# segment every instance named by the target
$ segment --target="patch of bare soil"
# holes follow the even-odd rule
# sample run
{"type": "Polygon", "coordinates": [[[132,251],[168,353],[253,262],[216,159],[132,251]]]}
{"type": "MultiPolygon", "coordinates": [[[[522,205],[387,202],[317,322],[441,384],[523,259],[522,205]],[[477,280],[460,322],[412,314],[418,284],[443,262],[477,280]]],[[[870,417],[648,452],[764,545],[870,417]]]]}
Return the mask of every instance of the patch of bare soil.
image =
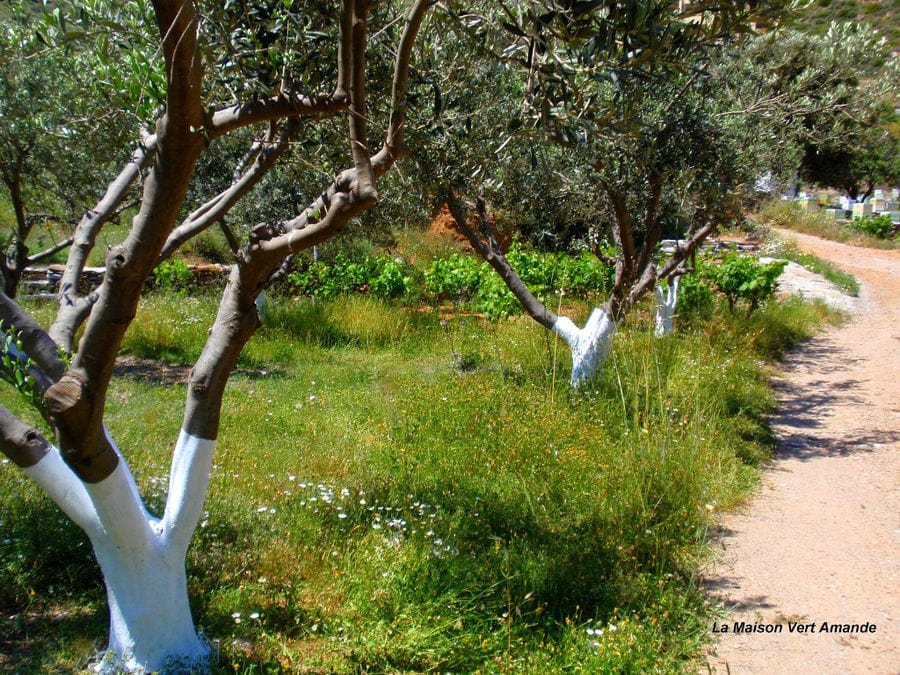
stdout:
{"type": "Polygon", "coordinates": [[[701,672],[735,673],[900,673],[900,546],[900,288],[900,252],[853,247],[787,231],[783,235],[797,241],[801,249],[837,264],[857,277],[863,289],[850,321],[813,339],[787,358],[782,377],[777,383],[780,406],[772,424],[780,443],[776,458],[765,473],[759,493],[743,511],[723,518],[717,541],[720,557],[705,576],[705,586],[730,612],[713,626],[715,643],[701,672]],[[763,632],[734,632],[743,623],[758,626],[763,632]]]}
{"type": "MultiPolygon", "coordinates": [[[[155,359],[124,356],[117,358],[114,370],[114,374],[118,377],[153,384],[168,386],[175,384],[187,384],[192,366],[188,365],[171,364],[155,359]]],[[[234,371],[235,375],[255,378],[278,374],[280,371],[274,371],[258,369],[239,369],[234,371]]]]}
{"type": "MultiPolygon", "coordinates": [[[[460,228],[451,214],[449,209],[445,203],[432,220],[427,231],[433,234],[450,238],[468,248],[472,247],[467,237],[460,228]]],[[[490,225],[494,236],[502,251],[507,251],[512,240],[511,234],[502,228],[498,228],[498,224],[492,218],[490,225]]],[[[478,230],[477,217],[472,216],[469,220],[469,225],[478,230]]]]}

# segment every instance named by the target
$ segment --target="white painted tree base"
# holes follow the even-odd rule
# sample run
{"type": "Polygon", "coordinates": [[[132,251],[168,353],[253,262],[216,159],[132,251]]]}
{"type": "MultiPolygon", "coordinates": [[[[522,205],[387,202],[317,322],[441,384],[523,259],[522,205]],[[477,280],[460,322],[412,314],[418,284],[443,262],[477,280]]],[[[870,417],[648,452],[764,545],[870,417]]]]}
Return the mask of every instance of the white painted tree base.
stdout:
{"type": "Polygon", "coordinates": [[[110,673],[123,671],[133,673],[156,672],[195,672],[208,666],[209,649],[196,632],[188,601],[184,556],[160,547],[120,549],[110,545],[99,547],[95,545],[95,551],[103,573],[110,610],[110,631],[107,657],[95,666],[95,672],[110,673]]]}
{"type": "Polygon", "coordinates": [[[570,380],[571,386],[576,389],[595,377],[608,356],[618,325],[601,308],[595,308],[584,327],[580,329],[568,318],[563,316],[559,317],[553,327],[553,332],[567,342],[572,355],[572,370],[570,380]]]}
{"type": "Polygon", "coordinates": [[[657,286],[654,291],[654,295],[656,304],[655,319],[655,326],[654,335],[657,337],[663,337],[674,333],[673,323],[678,297],[679,277],[676,277],[671,284],[664,289],[660,286],[657,286]]]}
{"type": "Polygon", "coordinates": [[[199,438],[182,431],[174,450],[166,507],[162,518],[154,518],[145,509],[130,471],[123,458],[110,476],[96,484],[84,484],[69,468],[55,448],[36,464],[25,470],[89,536],[106,585],[110,615],[109,649],[93,670],[104,673],[200,672],[208,668],[209,648],[196,631],[189,606],[185,566],[187,547],[202,512],[208,486],[215,441],[199,438]]]}

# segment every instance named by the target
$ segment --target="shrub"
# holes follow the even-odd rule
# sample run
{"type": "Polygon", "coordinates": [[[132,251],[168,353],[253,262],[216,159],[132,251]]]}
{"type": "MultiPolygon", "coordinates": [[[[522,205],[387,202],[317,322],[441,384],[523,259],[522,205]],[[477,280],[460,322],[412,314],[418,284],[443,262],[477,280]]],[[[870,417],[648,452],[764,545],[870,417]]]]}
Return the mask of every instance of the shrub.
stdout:
{"type": "Polygon", "coordinates": [[[878,216],[853,220],[848,223],[849,227],[856,231],[871,235],[880,239],[887,239],[891,238],[894,232],[894,227],[889,214],[883,214],[878,216]]]}
{"type": "MultiPolygon", "coordinates": [[[[514,242],[506,257],[513,268],[534,295],[546,302],[551,295],[558,293],[585,298],[605,295],[612,286],[613,269],[603,264],[587,250],[575,257],[560,253],[542,253],[525,250],[514,242]]],[[[480,262],[470,256],[454,254],[446,258],[435,260],[425,273],[425,293],[435,299],[471,300],[475,310],[495,319],[521,312],[521,306],[496,273],[486,262],[480,262]]]]}
{"type": "Polygon", "coordinates": [[[708,272],[709,265],[702,261],[698,261],[698,268],[693,273],[682,276],[680,282],[678,303],[679,315],[682,319],[694,316],[705,317],[710,315],[715,305],[715,298],[713,290],[707,281],[705,276],[708,272]]]}
{"type": "Polygon", "coordinates": [[[474,297],[482,278],[481,264],[471,256],[459,254],[452,254],[445,258],[435,260],[425,272],[425,292],[432,297],[452,299],[470,299],[474,297]]]}
{"type": "Polygon", "coordinates": [[[194,280],[193,274],[187,264],[182,260],[178,258],[172,258],[161,263],[154,269],[153,276],[155,285],[159,288],[169,291],[183,291],[188,289],[192,284],[194,280]]]}
{"type": "Polygon", "coordinates": [[[374,295],[384,298],[393,298],[401,296],[410,291],[411,281],[404,273],[405,269],[402,263],[385,256],[365,255],[358,259],[352,259],[345,253],[339,252],[331,263],[317,261],[289,275],[289,280],[300,294],[324,300],[350,294],[370,292],[374,295]]]}
{"type": "Polygon", "coordinates": [[[745,302],[748,306],[748,314],[753,312],[763,302],[772,296],[777,286],[777,279],[784,269],[786,262],[780,260],[761,264],[757,258],[730,252],[717,267],[710,267],[710,276],[715,285],[726,297],[730,310],[733,312],[738,301],[745,302]]]}
{"type": "Polygon", "coordinates": [[[372,293],[378,297],[383,298],[395,298],[407,294],[411,289],[411,280],[409,276],[404,275],[404,269],[401,263],[393,259],[389,259],[384,261],[376,277],[372,280],[371,287],[372,293]]]}

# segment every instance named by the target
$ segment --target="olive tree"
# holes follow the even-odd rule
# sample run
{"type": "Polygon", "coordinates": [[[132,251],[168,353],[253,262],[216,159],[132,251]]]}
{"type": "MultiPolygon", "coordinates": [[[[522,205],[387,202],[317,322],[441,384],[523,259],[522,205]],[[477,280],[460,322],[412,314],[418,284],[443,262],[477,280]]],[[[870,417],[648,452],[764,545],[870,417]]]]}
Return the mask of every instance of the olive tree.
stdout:
{"type": "Polygon", "coordinates": [[[7,199],[12,211],[6,255],[0,261],[4,293],[14,298],[25,267],[48,260],[71,244],[71,225],[96,198],[97,176],[109,175],[112,158],[125,141],[125,121],[107,105],[102,107],[91,102],[90,59],[84,45],[72,43],[61,49],[49,49],[34,26],[43,19],[34,6],[13,5],[6,14],[0,14],[0,195],[7,199]],[[41,251],[31,251],[38,225],[50,224],[41,251]]]}
{"type": "Polygon", "coordinates": [[[148,58],[135,71],[146,75],[139,93],[142,113],[156,116],[142,131],[129,160],[77,226],[61,284],[57,316],[47,332],[9,296],[0,294],[0,317],[7,332],[2,374],[30,396],[52,433],[47,435],[0,407],[0,450],[37,483],[89,537],[106,584],[110,618],[108,670],[202,669],[209,651],[194,626],[188,600],[184,557],[203,509],[220,422],[224,389],[241,350],[260,324],[255,301],[284,259],[329,238],[378,201],[377,181],[404,152],[405,90],[414,42],[430,4],[426,1],[376,3],[365,0],[277,5],[278,13],[252,14],[235,5],[172,0],[121,4],[94,0],[82,3],[55,3],[56,25],[63,33],[113,30],[119,22],[146,43],[148,58]],[[263,176],[293,138],[325,119],[343,119],[346,164],[298,216],[264,222],[248,229],[240,244],[207,342],[189,377],[181,433],[173,442],[168,494],[162,515],[147,511],[127,461],[127,448],[119,448],[104,422],[109,385],[123,336],[137,314],[142,287],[159,260],[222,217],[263,176]],[[195,209],[184,204],[199,158],[218,142],[245,129],[255,129],[233,182],[195,209]],[[126,239],[108,251],[104,281],[94,293],[80,294],[78,280],[99,233],[138,181],[141,198],[126,239]],[[389,47],[394,65],[385,92],[370,105],[370,22],[397,39],[389,47]],[[252,43],[259,35],[247,21],[272,21],[284,33],[264,51],[252,43]],[[370,134],[370,116],[384,113],[382,140],[370,134]],[[302,31],[315,24],[314,41],[302,31]]]}
{"type": "Polygon", "coordinates": [[[806,182],[839,189],[854,199],[866,199],[877,183],[895,180],[898,172],[896,156],[897,133],[892,124],[900,90],[900,59],[893,55],[886,41],[876,30],[851,23],[832,23],[824,34],[812,34],[795,25],[756,37],[718,69],[720,83],[734,103],[729,114],[742,117],[743,143],[752,148],[758,165],[782,181],[797,174],[806,182]]]}
{"type": "MultiPolygon", "coordinates": [[[[550,310],[530,292],[502,253],[491,230],[486,197],[473,198],[473,188],[459,182],[445,185],[452,214],[471,242],[499,274],[532,318],[567,342],[573,358],[571,384],[576,388],[595,376],[608,353],[618,326],[631,309],[661,282],[684,272],[694,251],[711,232],[734,217],[736,199],[747,179],[740,169],[733,135],[734,119],[716,114],[727,105],[711,76],[715,59],[764,13],[777,14],[783,3],[733,3],[695,2],[683,8],[680,3],[661,1],[638,3],[611,1],[592,3],[500,3],[500,9],[485,10],[479,22],[499,27],[508,36],[501,51],[521,76],[524,118],[520,127],[528,123],[570,154],[580,176],[589,176],[580,198],[593,206],[593,216],[582,239],[593,242],[595,252],[616,270],[609,301],[594,310],[583,328],[550,310]],[[679,242],[671,256],[660,259],[659,245],[665,233],[679,242]],[[609,256],[599,244],[605,236],[615,251],[609,256]],[[466,204],[475,202],[477,213],[472,223],[466,204]]],[[[677,299],[677,287],[657,293],[660,331],[668,329],[677,299]]],[[[460,20],[471,25],[475,21],[461,11],[460,20]]]]}

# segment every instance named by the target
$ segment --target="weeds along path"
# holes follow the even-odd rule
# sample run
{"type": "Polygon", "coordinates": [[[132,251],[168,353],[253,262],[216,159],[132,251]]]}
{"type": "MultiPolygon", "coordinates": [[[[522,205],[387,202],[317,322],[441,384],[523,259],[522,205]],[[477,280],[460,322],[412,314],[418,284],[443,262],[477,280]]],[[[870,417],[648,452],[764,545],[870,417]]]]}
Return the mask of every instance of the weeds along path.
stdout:
{"type": "Polygon", "coordinates": [[[777,456],[764,475],[760,491],[741,513],[725,517],[717,543],[719,560],[706,575],[706,587],[732,611],[715,626],[714,645],[701,672],[730,673],[900,673],[900,455],[900,252],[860,248],[784,231],[783,236],[797,241],[801,249],[837,264],[857,277],[863,289],[851,320],[816,337],[787,358],[782,378],[777,384],[780,407],[772,422],[779,444],[777,456]],[[822,631],[822,624],[874,624],[876,632],[847,634],[822,631]],[[770,632],[734,634],[735,622],[758,624],[770,632]],[[811,627],[802,633],[789,630],[796,623],[811,627]]]}

